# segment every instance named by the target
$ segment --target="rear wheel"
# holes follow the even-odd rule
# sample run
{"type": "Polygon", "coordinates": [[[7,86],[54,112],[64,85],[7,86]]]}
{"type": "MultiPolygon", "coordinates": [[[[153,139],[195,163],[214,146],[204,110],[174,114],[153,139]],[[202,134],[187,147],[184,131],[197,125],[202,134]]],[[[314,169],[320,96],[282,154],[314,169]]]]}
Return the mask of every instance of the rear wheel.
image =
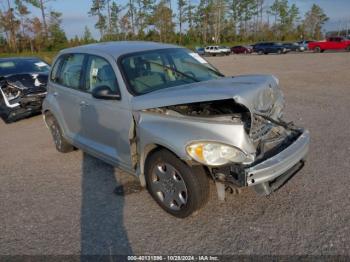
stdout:
{"type": "Polygon", "coordinates": [[[261,50],[259,50],[258,53],[260,55],[261,55],[265,53],[261,50]]]}
{"type": "Polygon", "coordinates": [[[277,54],[282,54],[282,50],[280,48],[277,52],[277,54]]]}
{"type": "Polygon", "coordinates": [[[321,53],[322,51],[320,47],[318,46],[314,48],[314,52],[317,53],[321,53]]]}
{"type": "Polygon", "coordinates": [[[350,52],[350,45],[348,46],[347,46],[346,50],[350,52]]]}
{"type": "Polygon", "coordinates": [[[164,149],[157,151],[148,157],[145,168],[145,176],[148,190],[157,203],[167,212],[179,218],[184,218],[190,215],[205,205],[208,200],[209,194],[209,180],[203,168],[201,167],[190,167],[170,152],[167,150],[164,149]]]}
{"type": "Polygon", "coordinates": [[[62,134],[63,134],[62,130],[58,123],[56,119],[53,115],[49,113],[45,113],[45,120],[47,124],[52,135],[55,146],[57,150],[58,151],[62,153],[66,153],[70,152],[74,150],[74,147],[64,138],[62,134]]]}

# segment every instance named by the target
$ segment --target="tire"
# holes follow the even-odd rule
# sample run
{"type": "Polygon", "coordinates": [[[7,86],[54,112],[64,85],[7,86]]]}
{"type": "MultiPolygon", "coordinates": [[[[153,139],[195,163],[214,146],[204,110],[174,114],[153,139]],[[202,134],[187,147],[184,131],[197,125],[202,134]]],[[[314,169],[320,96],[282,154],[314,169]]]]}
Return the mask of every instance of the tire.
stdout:
{"type": "Polygon", "coordinates": [[[314,48],[314,52],[317,53],[321,53],[322,51],[320,47],[318,46],[314,48]]]}
{"type": "Polygon", "coordinates": [[[348,46],[347,46],[346,50],[350,52],[350,45],[348,46]]]}
{"type": "Polygon", "coordinates": [[[145,177],[148,190],[153,198],[160,206],[164,210],[175,217],[182,218],[188,217],[206,204],[209,197],[209,179],[202,166],[192,167],[188,166],[172,153],[166,149],[162,149],[151,154],[147,159],[145,167],[145,177]]]}
{"type": "Polygon", "coordinates": [[[265,53],[261,50],[259,50],[258,53],[259,55],[263,55],[265,53]]]}
{"type": "Polygon", "coordinates": [[[277,52],[277,54],[280,54],[278,55],[282,54],[282,50],[280,48],[277,52]]]}
{"type": "Polygon", "coordinates": [[[45,120],[48,126],[52,136],[55,146],[57,150],[58,151],[62,153],[66,153],[74,151],[74,147],[64,138],[62,134],[63,134],[62,130],[58,123],[58,122],[55,117],[51,114],[46,112],[45,116],[45,120]]]}

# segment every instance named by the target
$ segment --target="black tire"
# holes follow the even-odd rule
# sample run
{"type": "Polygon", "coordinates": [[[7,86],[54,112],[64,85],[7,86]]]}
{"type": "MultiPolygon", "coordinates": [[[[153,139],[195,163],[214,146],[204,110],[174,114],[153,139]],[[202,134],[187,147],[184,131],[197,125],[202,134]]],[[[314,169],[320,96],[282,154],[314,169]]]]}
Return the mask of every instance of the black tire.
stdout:
{"type": "Polygon", "coordinates": [[[317,53],[321,53],[322,51],[320,47],[318,46],[314,48],[314,52],[317,53]]]}
{"type": "Polygon", "coordinates": [[[258,53],[258,55],[263,55],[265,53],[261,50],[259,50],[258,53]]]}
{"type": "Polygon", "coordinates": [[[64,138],[62,134],[63,134],[62,130],[58,123],[56,119],[53,115],[49,113],[45,113],[45,120],[48,126],[50,131],[56,148],[58,152],[65,153],[72,152],[75,148],[64,138]]]}
{"type": "Polygon", "coordinates": [[[284,52],[280,49],[278,49],[277,54],[282,54],[284,52]]]}
{"type": "Polygon", "coordinates": [[[348,46],[347,46],[346,50],[350,52],[350,45],[348,46]]]}
{"type": "MultiPolygon", "coordinates": [[[[209,196],[209,179],[202,166],[191,167],[186,164],[175,155],[166,149],[162,149],[151,154],[147,159],[145,166],[145,177],[148,190],[154,199],[165,211],[174,216],[180,218],[184,218],[189,216],[201,208],[207,203],[209,196]],[[175,174],[179,174],[181,183],[184,182],[186,189],[186,203],[181,205],[181,206],[176,203],[179,210],[174,210],[169,207],[161,200],[160,193],[163,194],[163,199],[166,198],[163,192],[155,190],[154,185],[160,181],[160,179],[155,182],[154,177],[154,171],[161,165],[166,165],[175,169],[175,174]]],[[[171,194],[175,195],[175,188],[171,194]]]]}

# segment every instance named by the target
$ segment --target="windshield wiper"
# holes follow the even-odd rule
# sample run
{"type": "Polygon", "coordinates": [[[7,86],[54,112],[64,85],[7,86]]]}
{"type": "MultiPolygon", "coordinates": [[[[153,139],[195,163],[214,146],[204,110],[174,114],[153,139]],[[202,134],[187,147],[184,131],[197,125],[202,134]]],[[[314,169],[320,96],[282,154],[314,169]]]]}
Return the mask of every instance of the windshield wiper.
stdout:
{"type": "Polygon", "coordinates": [[[194,65],[198,67],[207,69],[217,75],[218,76],[223,77],[226,75],[224,75],[218,71],[213,69],[212,67],[211,69],[211,67],[200,64],[190,62],[186,61],[185,63],[187,63],[191,65],[194,65]]]}
{"type": "Polygon", "coordinates": [[[167,69],[172,71],[187,78],[192,80],[196,82],[200,82],[200,80],[195,77],[192,76],[178,70],[169,66],[163,65],[159,63],[153,61],[145,60],[144,59],[142,60],[148,63],[156,65],[163,68],[163,69],[167,69]]]}

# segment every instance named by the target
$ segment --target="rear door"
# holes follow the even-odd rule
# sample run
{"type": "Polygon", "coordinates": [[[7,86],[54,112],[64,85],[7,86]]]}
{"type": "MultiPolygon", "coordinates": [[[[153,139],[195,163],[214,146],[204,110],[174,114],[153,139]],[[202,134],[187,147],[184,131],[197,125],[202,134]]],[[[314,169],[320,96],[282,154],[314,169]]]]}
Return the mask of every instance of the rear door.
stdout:
{"type": "Polygon", "coordinates": [[[81,91],[79,91],[81,87],[82,68],[84,63],[85,58],[85,54],[66,54],[61,57],[60,66],[57,75],[51,76],[51,85],[53,89],[52,98],[57,105],[56,110],[57,117],[63,129],[65,136],[72,140],[79,140],[80,126],[80,95],[81,91]]]}

